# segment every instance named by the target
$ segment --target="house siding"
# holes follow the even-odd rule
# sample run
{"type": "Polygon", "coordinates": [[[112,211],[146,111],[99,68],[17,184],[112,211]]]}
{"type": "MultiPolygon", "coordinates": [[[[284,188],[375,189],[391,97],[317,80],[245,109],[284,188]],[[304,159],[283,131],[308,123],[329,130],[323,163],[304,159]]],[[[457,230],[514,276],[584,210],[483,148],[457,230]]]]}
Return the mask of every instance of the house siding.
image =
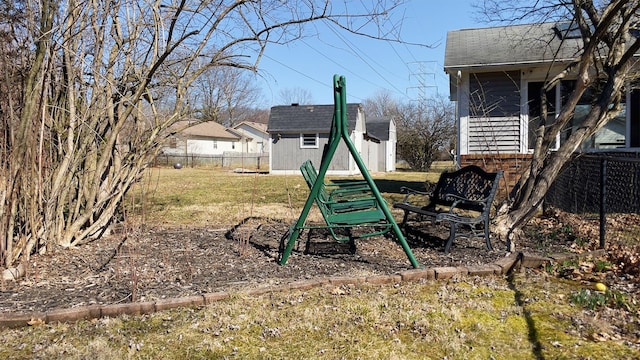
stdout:
{"type": "Polygon", "coordinates": [[[473,154],[490,152],[491,153],[517,153],[520,149],[520,117],[505,117],[473,118],[469,118],[468,143],[468,153],[473,154]]]}
{"type": "MultiPolygon", "coordinates": [[[[500,27],[451,31],[447,35],[444,68],[450,79],[450,96],[457,104],[457,161],[460,166],[477,165],[489,170],[502,169],[505,175],[500,188],[503,195],[510,193],[517,181],[531,164],[534,135],[530,137],[529,126],[537,126],[540,105],[538,99],[530,96],[529,91],[540,91],[540,84],[564,71],[567,67],[583,49],[582,39],[557,36],[557,23],[511,25],[500,27]]],[[[634,147],[640,146],[638,112],[640,97],[627,89],[626,100],[626,111],[617,119],[612,120],[578,150],[583,152],[566,165],[545,197],[545,203],[570,211],[595,212],[594,200],[598,196],[599,160],[588,159],[586,152],[629,154],[638,151],[634,147]]],[[[555,89],[549,89],[549,102],[555,105],[554,111],[561,108],[563,97],[563,83],[575,80],[575,73],[567,72],[555,89]]],[[[631,166],[623,165],[625,178],[616,179],[616,184],[629,184],[640,178],[631,166]]],[[[556,114],[552,112],[547,120],[551,121],[556,114]]],[[[556,138],[561,144],[564,133],[556,138]]],[[[631,207],[636,213],[638,201],[631,207]]],[[[619,213],[628,209],[615,208],[619,213]]]]}
{"type": "Polygon", "coordinates": [[[509,71],[506,72],[472,73],[469,80],[470,115],[476,117],[490,117],[515,116],[520,113],[520,71],[509,71]]]}
{"type": "Polygon", "coordinates": [[[220,124],[213,122],[202,122],[194,123],[185,120],[178,122],[172,126],[171,131],[175,131],[163,146],[162,153],[169,155],[221,155],[225,152],[242,152],[241,146],[240,137],[220,124]]]}
{"type": "MultiPolygon", "coordinates": [[[[270,135],[269,148],[270,154],[270,173],[284,173],[299,172],[299,165],[309,159],[319,168],[325,146],[328,142],[334,111],[334,105],[310,105],[306,106],[272,106],[268,131],[270,135]],[[300,134],[315,134],[319,134],[319,148],[300,148],[300,134]]],[[[365,116],[361,104],[347,104],[347,113],[349,120],[349,137],[368,170],[375,171],[395,170],[395,148],[389,151],[386,142],[378,142],[370,141],[369,137],[364,135],[368,132],[368,124],[365,120],[365,116]],[[391,161],[392,165],[383,163],[388,152],[391,161]]],[[[328,172],[333,175],[354,175],[360,172],[345,143],[341,141],[331,161],[328,172]]],[[[384,138],[389,137],[387,128],[384,138]]],[[[391,146],[395,146],[395,132],[393,142],[391,146]]],[[[394,132],[396,126],[391,122],[394,132]]],[[[376,139],[381,138],[373,135],[376,139]]]]}
{"type": "Polygon", "coordinates": [[[374,117],[366,121],[366,132],[370,137],[379,140],[375,141],[365,142],[370,148],[367,153],[367,159],[365,160],[369,166],[369,170],[383,172],[395,171],[396,153],[395,153],[397,141],[396,134],[396,125],[392,118],[380,118],[374,117]]]}
{"type": "Polygon", "coordinates": [[[390,141],[385,141],[387,142],[383,142],[384,147],[384,151],[379,154],[379,167],[380,171],[390,172],[395,171],[395,143],[390,141]]]}
{"type": "Polygon", "coordinates": [[[458,88],[459,112],[459,143],[458,154],[463,155],[488,153],[492,154],[511,153],[520,153],[523,148],[521,105],[521,77],[519,71],[504,71],[500,72],[468,73],[462,75],[458,88]]]}
{"type": "MultiPolygon", "coordinates": [[[[380,145],[372,141],[365,141],[363,144],[363,148],[360,154],[365,164],[367,164],[367,169],[372,172],[382,171],[379,164],[379,151],[380,145]]],[[[384,169],[384,167],[381,168],[384,169]]]]}
{"type": "Polygon", "coordinates": [[[225,152],[234,151],[239,151],[239,142],[227,139],[193,138],[186,139],[180,139],[176,141],[176,146],[173,148],[165,146],[163,149],[163,153],[171,155],[221,155],[225,152]],[[213,142],[217,143],[215,147],[213,142]]]}
{"type": "MultiPolygon", "coordinates": [[[[309,158],[318,168],[321,161],[323,150],[328,141],[328,134],[319,134],[319,148],[300,148],[300,134],[282,134],[278,140],[272,142],[272,154],[287,154],[287,156],[271,156],[271,171],[297,171],[302,163],[309,158]]],[[[346,171],[350,165],[349,158],[351,157],[345,144],[341,143],[337,149],[329,167],[329,171],[346,171]]]]}
{"type": "Polygon", "coordinates": [[[236,128],[237,131],[242,132],[246,136],[251,137],[251,140],[244,144],[244,151],[251,153],[261,153],[268,152],[267,144],[269,140],[269,135],[245,124],[244,124],[236,128]]]}
{"type": "Polygon", "coordinates": [[[384,156],[385,171],[390,172],[396,171],[397,147],[397,135],[395,122],[392,121],[390,125],[389,136],[389,140],[385,143],[386,151],[380,156],[384,156]]]}

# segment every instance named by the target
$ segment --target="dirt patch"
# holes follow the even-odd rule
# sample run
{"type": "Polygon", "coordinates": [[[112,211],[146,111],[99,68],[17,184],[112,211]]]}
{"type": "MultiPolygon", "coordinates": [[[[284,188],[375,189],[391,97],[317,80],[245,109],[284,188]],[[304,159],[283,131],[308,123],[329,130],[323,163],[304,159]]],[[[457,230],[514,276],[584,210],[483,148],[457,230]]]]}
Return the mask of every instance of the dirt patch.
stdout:
{"type": "MultiPolygon", "coordinates": [[[[358,240],[353,243],[337,243],[320,230],[304,233],[285,266],[278,265],[280,241],[291,224],[263,218],[252,218],[232,227],[209,226],[205,227],[179,227],[145,226],[133,230],[121,231],[103,239],[74,249],[57,249],[44,255],[33,255],[27,265],[27,275],[19,281],[2,283],[0,291],[0,312],[16,311],[29,312],[92,305],[113,304],[140,301],[152,301],[167,298],[282,284],[298,280],[334,276],[391,274],[411,268],[410,262],[401,247],[393,238],[381,236],[358,240]]],[[[448,227],[424,225],[428,232],[412,232],[406,237],[417,261],[425,267],[482,265],[493,262],[507,255],[505,243],[494,240],[494,251],[487,251],[482,239],[457,239],[449,255],[442,252],[448,232],[448,227]]],[[[534,237],[526,237],[518,241],[518,250],[536,254],[575,251],[570,240],[542,243],[534,237]]]]}
{"type": "MultiPolygon", "coordinates": [[[[304,233],[285,266],[278,265],[280,241],[290,224],[261,218],[252,218],[233,227],[146,227],[120,232],[95,242],[73,249],[57,249],[44,255],[33,255],[27,265],[27,275],[19,281],[2,283],[0,293],[0,311],[45,311],[60,308],[154,300],[251,287],[282,284],[297,280],[334,276],[390,274],[411,268],[410,262],[399,244],[391,238],[382,236],[358,240],[353,243],[337,243],[320,230],[304,233]]],[[[443,252],[444,240],[448,232],[446,227],[432,227],[430,234],[420,233],[406,236],[415,257],[424,267],[478,265],[492,262],[506,255],[503,244],[495,243],[495,251],[487,251],[481,239],[458,239],[449,255],[443,252]]]]}

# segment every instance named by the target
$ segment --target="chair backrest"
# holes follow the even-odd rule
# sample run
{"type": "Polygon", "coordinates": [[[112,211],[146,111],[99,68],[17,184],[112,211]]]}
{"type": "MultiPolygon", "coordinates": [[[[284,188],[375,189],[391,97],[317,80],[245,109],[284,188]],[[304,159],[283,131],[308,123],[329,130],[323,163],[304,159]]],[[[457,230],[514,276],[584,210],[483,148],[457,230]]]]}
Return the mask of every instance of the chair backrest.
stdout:
{"type": "Polygon", "coordinates": [[[443,171],[433,192],[432,203],[436,205],[450,206],[454,202],[446,197],[450,194],[477,201],[483,201],[484,205],[480,204],[460,204],[458,208],[480,212],[489,211],[489,205],[495,196],[502,171],[491,173],[485,171],[476,165],[471,165],[452,172],[443,171]]]}
{"type": "MultiPolygon", "coordinates": [[[[318,179],[318,173],[311,160],[307,160],[300,166],[300,170],[310,190],[312,189],[315,183],[318,179]]],[[[321,201],[329,201],[329,195],[323,183],[318,194],[321,201]]]]}

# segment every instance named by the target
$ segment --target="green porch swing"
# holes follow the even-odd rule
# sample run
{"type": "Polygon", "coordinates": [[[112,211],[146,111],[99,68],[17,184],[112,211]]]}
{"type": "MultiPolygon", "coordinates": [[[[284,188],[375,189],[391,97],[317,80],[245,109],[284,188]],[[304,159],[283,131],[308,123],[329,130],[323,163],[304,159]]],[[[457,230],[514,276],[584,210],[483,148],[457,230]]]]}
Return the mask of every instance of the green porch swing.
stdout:
{"type": "Polygon", "coordinates": [[[335,110],[328,142],[324,149],[319,169],[317,171],[310,160],[305,161],[300,168],[304,178],[310,188],[310,192],[303,209],[297,221],[282,238],[283,242],[280,261],[281,265],[285,265],[302,229],[328,229],[334,239],[341,242],[393,232],[400,243],[411,264],[415,269],[420,267],[407,243],[405,238],[393,217],[388,207],[349,136],[348,130],[346,92],[346,81],[344,76],[334,75],[333,80],[335,110]],[[344,141],[351,155],[355,161],[365,181],[357,181],[337,184],[326,184],[324,179],[335,152],[341,141],[344,141]],[[308,226],[304,224],[314,201],[318,207],[323,217],[325,225],[308,226]],[[348,236],[340,235],[335,231],[337,229],[357,230],[364,231],[355,235],[350,231],[348,236]]]}

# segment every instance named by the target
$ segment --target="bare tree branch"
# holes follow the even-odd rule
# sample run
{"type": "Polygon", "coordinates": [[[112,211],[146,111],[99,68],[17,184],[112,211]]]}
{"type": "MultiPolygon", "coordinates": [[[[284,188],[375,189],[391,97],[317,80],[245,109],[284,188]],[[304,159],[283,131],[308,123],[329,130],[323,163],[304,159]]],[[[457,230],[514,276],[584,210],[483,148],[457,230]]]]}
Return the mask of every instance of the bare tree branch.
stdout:
{"type": "Polygon", "coordinates": [[[250,116],[258,116],[250,104],[258,95],[252,92],[243,70],[257,72],[266,47],[272,44],[284,44],[305,37],[308,23],[324,21],[336,24],[345,31],[382,40],[400,41],[398,35],[402,18],[395,15],[402,2],[393,0],[352,3],[338,3],[327,0],[240,0],[170,1],[144,0],[135,2],[94,0],[86,2],[71,0],[63,3],[53,0],[30,2],[19,0],[0,9],[0,18],[9,25],[0,29],[0,65],[4,78],[0,85],[0,167],[5,175],[0,175],[0,258],[6,267],[35,251],[45,251],[52,245],[71,246],[91,241],[105,232],[118,217],[124,197],[156,155],[175,123],[205,109],[193,100],[204,97],[208,76],[218,72],[227,74],[226,81],[209,79],[211,112],[208,116],[230,122],[250,116]]]}

